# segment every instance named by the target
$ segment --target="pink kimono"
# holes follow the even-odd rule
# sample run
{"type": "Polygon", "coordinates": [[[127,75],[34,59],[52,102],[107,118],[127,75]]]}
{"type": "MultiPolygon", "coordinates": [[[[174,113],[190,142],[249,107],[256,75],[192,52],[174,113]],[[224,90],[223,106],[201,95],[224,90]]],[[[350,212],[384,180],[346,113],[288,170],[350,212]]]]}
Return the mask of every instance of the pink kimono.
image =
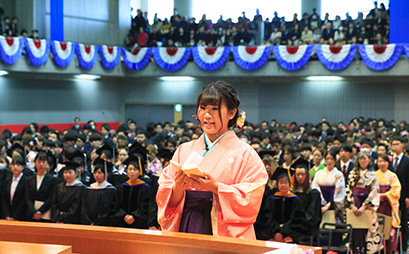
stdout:
{"type": "MultiPolygon", "coordinates": [[[[264,165],[262,161],[255,150],[237,137],[234,131],[230,131],[223,137],[208,152],[201,163],[201,170],[213,176],[218,182],[218,195],[213,194],[213,203],[211,213],[212,235],[251,239],[256,239],[253,224],[256,220],[259,211],[263,196],[264,188],[268,178],[264,165]]],[[[175,169],[171,164],[163,170],[159,183],[159,189],[157,194],[158,214],[158,221],[164,231],[175,232],[179,232],[179,228],[184,206],[186,193],[176,208],[168,208],[168,206],[174,182],[173,178],[176,173],[175,169]]],[[[181,164],[183,164],[193,150],[202,156],[206,152],[205,147],[204,134],[198,139],[191,142],[182,144],[173,156],[173,160],[181,164]]],[[[189,186],[188,190],[193,188],[193,186],[189,186]]]]}

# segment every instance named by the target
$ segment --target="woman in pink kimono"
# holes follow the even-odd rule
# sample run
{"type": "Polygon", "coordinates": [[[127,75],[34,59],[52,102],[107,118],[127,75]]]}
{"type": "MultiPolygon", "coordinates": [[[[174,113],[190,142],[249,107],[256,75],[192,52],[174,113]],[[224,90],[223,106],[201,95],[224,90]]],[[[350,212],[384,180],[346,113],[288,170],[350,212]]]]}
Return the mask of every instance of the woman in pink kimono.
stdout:
{"type": "Polygon", "coordinates": [[[199,166],[205,177],[194,176],[188,177],[182,170],[178,171],[175,166],[171,164],[164,169],[159,180],[159,188],[157,196],[158,212],[158,221],[163,231],[194,233],[252,239],[256,239],[253,224],[257,217],[263,197],[264,187],[268,178],[263,162],[254,149],[238,138],[234,132],[228,129],[237,123],[244,122],[244,117],[238,118],[240,103],[236,96],[236,92],[233,86],[223,81],[218,81],[203,88],[197,99],[196,107],[197,117],[204,132],[197,140],[182,144],[175,153],[172,160],[183,165],[193,151],[202,157],[199,166]]]}

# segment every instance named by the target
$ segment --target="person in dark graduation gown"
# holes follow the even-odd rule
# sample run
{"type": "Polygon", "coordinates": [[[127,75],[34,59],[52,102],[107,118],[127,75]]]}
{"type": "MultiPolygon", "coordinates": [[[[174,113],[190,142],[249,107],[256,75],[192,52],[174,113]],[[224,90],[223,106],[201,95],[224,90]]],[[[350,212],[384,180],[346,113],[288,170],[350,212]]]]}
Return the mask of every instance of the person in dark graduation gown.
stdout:
{"type": "Polygon", "coordinates": [[[26,193],[26,197],[27,213],[28,219],[35,221],[50,221],[50,210],[52,198],[52,194],[55,187],[61,181],[56,177],[54,177],[48,173],[49,167],[49,160],[50,154],[42,151],[37,154],[34,161],[37,174],[32,176],[27,179],[26,193]]]}
{"type": "Polygon", "coordinates": [[[21,156],[23,159],[25,164],[24,165],[23,173],[27,179],[30,176],[34,175],[34,172],[27,167],[26,160],[26,152],[25,148],[21,145],[17,143],[14,144],[14,145],[10,147],[11,148],[7,151],[7,155],[12,159],[16,157],[17,156],[21,156]]]}
{"type": "Polygon", "coordinates": [[[112,169],[113,164],[98,157],[94,162],[95,167],[93,175],[96,182],[92,183],[90,186],[85,189],[82,202],[81,217],[81,223],[88,225],[95,225],[108,226],[112,225],[111,219],[115,212],[117,190],[111,183],[107,182],[108,171],[112,169]]]}
{"type": "Polygon", "coordinates": [[[3,186],[4,186],[1,199],[2,205],[2,209],[6,220],[13,221],[22,221],[26,220],[26,204],[25,200],[26,180],[26,176],[22,172],[25,166],[25,162],[23,158],[18,156],[13,159],[11,164],[11,168],[13,175],[12,177],[6,179],[3,186]]]}
{"type": "Polygon", "coordinates": [[[61,163],[67,165],[62,169],[63,171],[64,179],[65,181],[57,185],[54,191],[52,202],[51,211],[51,222],[73,224],[79,224],[81,219],[81,208],[82,198],[85,186],[79,179],[80,169],[79,170],[80,164],[72,162],[68,161],[61,163]]]}
{"type": "Polygon", "coordinates": [[[151,187],[139,178],[140,172],[140,158],[132,155],[123,163],[127,165],[127,171],[129,180],[117,186],[117,206],[119,209],[115,215],[117,226],[136,228],[144,229],[148,229],[148,221],[149,203],[151,195],[151,187]]]}
{"type": "Polygon", "coordinates": [[[304,160],[298,160],[298,163],[293,165],[295,169],[295,174],[293,188],[293,193],[299,197],[302,202],[305,213],[306,218],[305,218],[307,225],[309,229],[307,233],[312,236],[315,243],[318,243],[319,229],[320,224],[322,219],[321,204],[321,199],[319,191],[311,188],[310,183],[310,178],[308,165],[309,165],[308,161],[304,160]]]}
{"type": "Polygon", "coordinates": [[[305,215],[302,202],[296,195],[290,192],[291,181],[290,180],[287,169],[281,168],[277,168],[273,176],[273,179],[277,179],[278,187],[278,192],[264,200],[261,206],[260,212],[254,225],[256,236],[258,240],[272,240],[280,242],[293,242],[297,243],[304,240],[306,231],[305,227],[305,215]]]}

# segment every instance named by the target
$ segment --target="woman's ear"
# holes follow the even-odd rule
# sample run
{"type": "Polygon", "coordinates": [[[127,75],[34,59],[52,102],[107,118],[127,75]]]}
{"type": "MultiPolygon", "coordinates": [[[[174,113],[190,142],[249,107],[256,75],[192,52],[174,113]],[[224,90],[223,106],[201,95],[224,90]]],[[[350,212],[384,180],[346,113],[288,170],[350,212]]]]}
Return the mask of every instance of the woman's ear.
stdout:
{"type": "Polygon", "coordinates": [[[237,112],[237,108],[230,110],[229,111],[229,117],[228,115],[230,121],[231,120],[232,120],[236,114],[237,112]]]}

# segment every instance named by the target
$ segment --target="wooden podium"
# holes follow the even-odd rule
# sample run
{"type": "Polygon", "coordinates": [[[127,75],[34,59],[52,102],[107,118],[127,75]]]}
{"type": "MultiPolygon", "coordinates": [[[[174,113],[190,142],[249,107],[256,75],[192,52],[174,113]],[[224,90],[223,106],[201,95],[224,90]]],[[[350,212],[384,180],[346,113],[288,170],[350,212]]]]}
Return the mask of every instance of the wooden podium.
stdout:
{"type": "MultiPolygon", "coordinates": [[[[294,245],[289,244],[223,237],[217,237],[205,235],[178,233],[110,227],[75,225],[47,223],[27,222],[20,222],[0,221],[0,241],[6,241],[30,243],[51,244],[72,246],[72,253],[94,254],[115,253],[121,254],[148,253],[156,253],[174,254],[184,253],[205,254],[224,253],[222,254],[239,253],[289,253],[290,248],[294,245]]],[[[312,249],[314,253],[321,254],[322,252],[320,248],[304,246],[298,246],[304,249],[312,249]]]]}

